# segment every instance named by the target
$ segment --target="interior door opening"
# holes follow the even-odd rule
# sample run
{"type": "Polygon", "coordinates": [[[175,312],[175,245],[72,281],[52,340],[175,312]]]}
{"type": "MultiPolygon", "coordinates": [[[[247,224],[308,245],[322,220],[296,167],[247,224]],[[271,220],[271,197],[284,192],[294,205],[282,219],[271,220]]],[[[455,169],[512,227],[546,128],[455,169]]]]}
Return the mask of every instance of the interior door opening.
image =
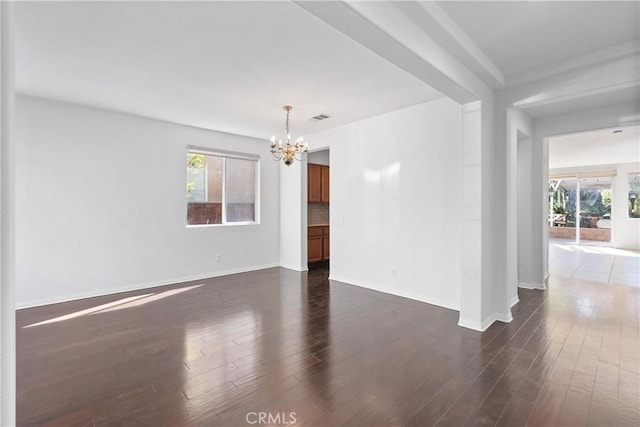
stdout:
{"type": "Polygon", "coordinates": [[[310,152],[308,156],[307,191],[307,221],[308,225],[307,236],[307,256],[308,268],[326,270],[328,276],[330,253],[330,168],[329,164],[330,156],[329,149],[310,152]]]}

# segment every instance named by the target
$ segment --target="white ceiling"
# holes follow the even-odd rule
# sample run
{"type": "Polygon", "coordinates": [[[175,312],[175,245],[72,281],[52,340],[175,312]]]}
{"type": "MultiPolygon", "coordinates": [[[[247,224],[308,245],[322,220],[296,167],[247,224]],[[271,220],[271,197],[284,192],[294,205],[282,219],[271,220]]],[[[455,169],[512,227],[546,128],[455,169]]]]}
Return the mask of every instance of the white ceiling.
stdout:
{"type": "MultiPolygon", "coordinates": [[[[287,1],[195,2],[86,2],[17,2],[16,7],[16,85],[19,92],[190,125],[263,138],[283,132],[284,116],[281,105],[292,104],[293,136],[308,134],[441,97],[440,93],[295,4],[287,1]],[[307,119],[322,113],[332,118],[315,123],[307,119]]],[[[536,68],[625,42],[635,43],[640,36],[640,2],[574,1],[569,2],[529,1],[502,2],[482,1],[440,1],[436,3],[453,24],[441,27],[441,42],[452,38],[443,30],[457,27],[480,51],[475,52],[497,66],[501,74],[535,73],[536,68]]],[[[618,102],[639,101],[638,85],[632,88],[522,107],[534,118],[618,102]]],[[[428,2],[395,4],[438,37],[439,14],[428,17],[428,2]]],[[[467,44],[452,52],[462,59],[467,44]]]]}
{"type": "Polygon", "coordinates": [[[445,12],[474,42],[505,75],[525,71],[593,51],[640,38],[640,2],[633,1],[472,1],[439,1],[438,4],[445,12]]]}
{"type": "Polygon", "coordinates": [[[583,167],[597,165],[609,165],[636,162],[640,162],[640,130],[639,126],[615,128],[624,131],[620,134],[614,134],[613,129],[609,129],[562,136],[551,138],[549,142],[549,169],[555,169],[583,167]]]}
{"type": "Polygon", "coordinates": [[[293,105],[292,124],[294,136],[304,135],[441,97],[441,94],[290,2],[20,2],[15,5],[16,55],[16,84],[18,92],[72,102],[200,127],[264,138],[284,133],[284,104],[293,105]],[[307,119],[322,113],[332,116],[327,120],[313,123],[307,119]]]}
{"type": "Polygon", "coordinates": [[[633,102],[640,106],[640,86],[635,85],[617,89],[612,89],[608,88],[600,92],[568,99],[565,99],[528,106],[521,107],[530,117],[535,118],[554,115],[559,115],[574,111],[593,109],[604,106],[622,103],[633,102]]]}

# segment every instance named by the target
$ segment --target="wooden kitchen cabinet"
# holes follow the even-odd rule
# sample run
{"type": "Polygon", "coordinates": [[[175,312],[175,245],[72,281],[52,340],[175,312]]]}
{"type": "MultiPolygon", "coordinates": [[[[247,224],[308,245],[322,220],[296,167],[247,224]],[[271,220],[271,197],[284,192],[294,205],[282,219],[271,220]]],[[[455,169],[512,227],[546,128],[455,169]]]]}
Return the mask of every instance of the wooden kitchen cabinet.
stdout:
{"type": "Polygon", "coordinates": [[[321,202],[322,193],[321,182],[322,182],[321,173],[321,165],[309,164],[308,167],[308,202],[321,202]]]}
{"type": "Polygon", "coordinates": [[[308,231],[308,262],[315,262],[323,260],[323,244],[322,227],[309,226],[308,231]]]}
{"type": "Polygon", "coordinates": [[[328,203],[329,201],[329,174],[329,166],[321,166],[321,202],[328,203]]]}
{"type": "Polygon", "coordinates": [[[308,227],[308,262],[314,262],[329,260],[329,226],[312,226],[314,225],[308,227]]]}
{"type": "Polygon", "coordinates": [[[323,260],[328,260],[330,255],[329,250],[330,245],[329,236],[329,227],[327,226],[323,226],[322,229],[322,248],[323,260]]]}
{"type": "Polygon", "coordinates": [[[312,164],[308,164],[308,203],[316,202],[329,203],[329,167],[324,165],[312,164]]]}

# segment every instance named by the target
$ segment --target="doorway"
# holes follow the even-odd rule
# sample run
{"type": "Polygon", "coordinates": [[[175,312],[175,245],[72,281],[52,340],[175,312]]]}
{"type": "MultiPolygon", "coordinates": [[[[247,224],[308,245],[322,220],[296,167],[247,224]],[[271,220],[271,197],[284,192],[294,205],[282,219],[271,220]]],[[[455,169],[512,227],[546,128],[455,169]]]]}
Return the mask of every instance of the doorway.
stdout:
{"type": "Polygon", "coordinates": [[[328,278],[329,272],[330,248],[330,152],[328,148],[309,153],[307,160],[307,222],[308,226],[307,235],[307,262],[309,270],[320,270],[325,272],[328,278]]]}

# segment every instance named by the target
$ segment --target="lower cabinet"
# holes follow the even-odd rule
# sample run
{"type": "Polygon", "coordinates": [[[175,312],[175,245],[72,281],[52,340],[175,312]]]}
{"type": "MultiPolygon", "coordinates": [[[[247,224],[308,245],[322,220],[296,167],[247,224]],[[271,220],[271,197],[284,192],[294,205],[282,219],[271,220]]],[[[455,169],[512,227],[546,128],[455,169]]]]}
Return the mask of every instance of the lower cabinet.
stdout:
{"type": "Polygon", "coordinates": [[[330,246],[329,237],[329,228],[327,225],[326,227],[322,227],[323,231],[323,244],[322,246],[323,260],[329,260],[329,254],[330,256],[329,250],[330,246]]]}
{"type": "Polygon", "coordinates": [[[327,260],[329,259],[329,226],[308,226],[308,262],[315,262],[327,260]]]}

